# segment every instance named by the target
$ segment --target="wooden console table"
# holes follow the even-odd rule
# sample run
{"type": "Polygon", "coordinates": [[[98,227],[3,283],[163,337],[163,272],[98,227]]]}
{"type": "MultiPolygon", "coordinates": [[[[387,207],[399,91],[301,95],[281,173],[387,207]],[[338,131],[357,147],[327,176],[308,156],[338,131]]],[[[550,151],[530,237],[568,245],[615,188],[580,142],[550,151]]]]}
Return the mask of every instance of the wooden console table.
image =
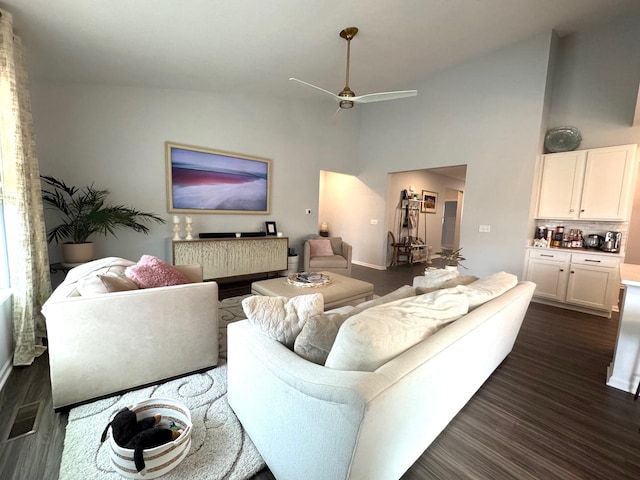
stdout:
{"type": "Polygon", "coordinates": [[[264,237],[230,238],[198,239],[194,240],[172,240],[172,260],[174,265],[181,264],[201,264],[203,268],[203,278],[209,280],[252,274],[282,271],[288,269],[288,237],[266,236],[264,237]]]}

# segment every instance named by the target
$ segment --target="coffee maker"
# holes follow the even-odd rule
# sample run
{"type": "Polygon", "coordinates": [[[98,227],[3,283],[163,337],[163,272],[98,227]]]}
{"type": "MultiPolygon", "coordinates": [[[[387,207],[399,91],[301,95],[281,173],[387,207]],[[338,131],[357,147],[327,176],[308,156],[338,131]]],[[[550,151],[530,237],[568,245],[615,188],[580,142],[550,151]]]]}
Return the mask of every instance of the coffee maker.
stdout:
{"type": "Polygon", "coordinates": [[[615,253],[620,251],[621,241],[622,234],[620,232],[608,231],[605,235],[600,247],[602,251],[615,253]]]}

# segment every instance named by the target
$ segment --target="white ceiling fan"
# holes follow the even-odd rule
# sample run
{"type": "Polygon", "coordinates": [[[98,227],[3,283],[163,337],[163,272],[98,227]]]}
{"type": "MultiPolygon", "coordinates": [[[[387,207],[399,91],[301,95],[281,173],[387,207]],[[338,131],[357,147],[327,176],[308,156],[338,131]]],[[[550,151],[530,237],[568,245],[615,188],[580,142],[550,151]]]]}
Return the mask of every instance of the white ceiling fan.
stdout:
{"type": "Polygon", "coordinates": [[[353,107],[355,103],[369,103],[403,98],[417,95],[417,90],[412,90],[374,93],[358,96],[349,88],[350,45],[350,42],[358,32],[358,27],[348,27],[340,32],[340,37],[344,38],[347,42],[346,84],[343,90],[337,95],[331,92],[311,84],[295,78],[288,79],[294,81],[325,93],[329,95],[339,102],[339,107],[343,109],[349,109],[353,107]]]}

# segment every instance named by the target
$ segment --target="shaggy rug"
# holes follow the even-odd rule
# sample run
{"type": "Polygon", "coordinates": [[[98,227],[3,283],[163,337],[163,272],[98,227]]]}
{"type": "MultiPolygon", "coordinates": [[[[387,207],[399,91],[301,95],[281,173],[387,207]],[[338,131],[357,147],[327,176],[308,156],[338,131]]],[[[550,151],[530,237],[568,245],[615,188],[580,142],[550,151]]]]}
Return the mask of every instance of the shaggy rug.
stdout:
{"type": "Polygon", "coordinates": [[[226,326],[231,322],[244,318],[240,302],[243,297],[235,297],[220,301],[219,317],[221,365],[204,373],[193,375],[98,401],[74,408],[69,413],[59,477],[60,480],[90,479],[121,480],[120,475],[116,474],[110,463],[108,443],[100,444],[100,436],[113,414],[122,408],[151,397],[172,398],[186,405],[190,410],[193,422],[191,451],[176,468],[160,478],[167,480],[213,479],[240,480],[249,478],[265,467],[264,462],[227,403],[226,360],[226,326]]]}

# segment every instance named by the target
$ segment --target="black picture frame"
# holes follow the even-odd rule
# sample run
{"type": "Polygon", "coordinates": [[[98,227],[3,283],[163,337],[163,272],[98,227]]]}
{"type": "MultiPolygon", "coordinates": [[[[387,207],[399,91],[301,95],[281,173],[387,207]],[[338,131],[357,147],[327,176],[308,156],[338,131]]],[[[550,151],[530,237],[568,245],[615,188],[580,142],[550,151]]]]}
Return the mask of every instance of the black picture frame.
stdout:
{"type": "Polygon", "coordinates": [[[265,221],[265,231],[267,236],[277,236],[277,231],[276,222],[274,221],[265,221]]]}

